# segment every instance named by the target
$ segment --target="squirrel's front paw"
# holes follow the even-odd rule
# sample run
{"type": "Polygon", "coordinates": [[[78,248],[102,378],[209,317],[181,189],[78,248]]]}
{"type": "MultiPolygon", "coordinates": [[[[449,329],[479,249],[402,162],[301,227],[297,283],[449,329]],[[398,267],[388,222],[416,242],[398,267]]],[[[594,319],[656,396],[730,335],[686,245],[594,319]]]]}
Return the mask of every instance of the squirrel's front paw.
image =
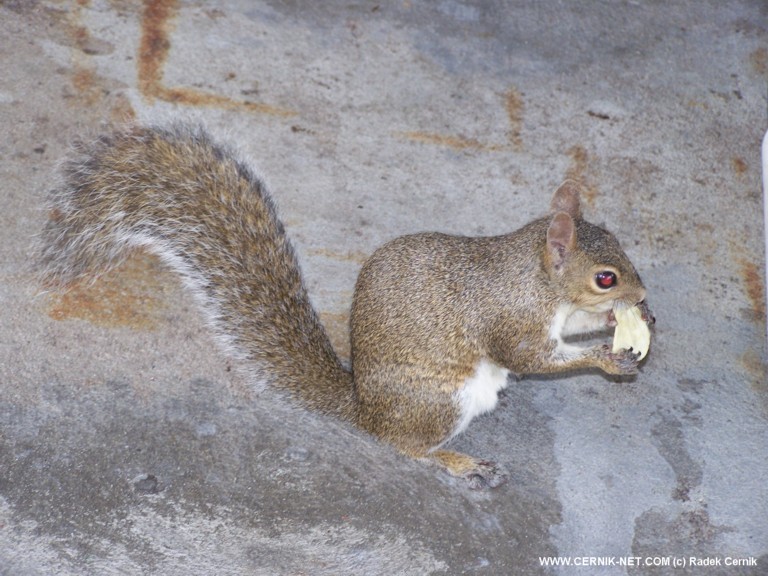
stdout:
{"type": "Polygon", "coordinates": [[[656,320],[645,300],[644,300],[636,305],[640,311],[642,320],[645,321],[648,326],[652,326],[655,324],[656,320]]]}
{"type": "Polygon", "coordinates": [[[503,484],[507,481],[508,477],[505,471],[495,463],[490,461],[481,460],[477,462],[477,466],[472,470],[466,473],[465,477],[468,481],[469,489],[476,490],[495,488],[503,484]]]}
{"type": "Polygon", "coordinates": [[[631,349],[621,349],[616,352],[612,352],[610,345],[605,345],[601,347],[602,356],[606,361],[603,367],[606,373],[617,375],[634,375],[638,373],[638,366],[640,357],[640,353],[636,353],[631,349]]]}

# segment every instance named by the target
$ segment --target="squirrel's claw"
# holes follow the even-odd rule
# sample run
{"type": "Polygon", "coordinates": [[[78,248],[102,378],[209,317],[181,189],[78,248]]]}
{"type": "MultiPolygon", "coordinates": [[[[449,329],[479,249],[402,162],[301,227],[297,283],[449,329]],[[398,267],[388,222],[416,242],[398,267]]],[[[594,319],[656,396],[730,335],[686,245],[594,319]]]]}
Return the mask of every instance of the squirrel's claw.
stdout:
{"type": "Polygon", "coordinates": [[[478,462],[477,467],[466,474],[466,478],[470,489],[477,490],[495,488],[503,484],[508,480],[508,476],[505,471],[494,462],[482,460],[478,462]]]}
{"type": "Polygon", "coordinates": [[[636,353],[631,349],[622,349],[616,352],[612,352],[610,344],[602,346],[603,353],[608,361],[608,366],[604,367],[605,371],[611,374],[618,375],[625,375],[629,376],[638,374],[638,366],[640,357],[640,353],[636,353]]]}
{"type": "Polygon", "coordinates": [[[655,324],[656,320],[645,300],[644,300],[636,305],[640,311],[642,320],[645,321],[648,326],[652,326],[655,324]]]}

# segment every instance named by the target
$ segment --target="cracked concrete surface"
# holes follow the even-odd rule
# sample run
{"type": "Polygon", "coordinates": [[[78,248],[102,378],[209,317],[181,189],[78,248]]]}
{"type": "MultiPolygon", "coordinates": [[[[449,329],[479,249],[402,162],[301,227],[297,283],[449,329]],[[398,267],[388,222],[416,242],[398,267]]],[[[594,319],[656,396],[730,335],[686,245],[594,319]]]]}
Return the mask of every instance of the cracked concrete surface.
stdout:
{"type": "Polygon", "coordinates": [[[0,250],[0,575],[77,574],[434,574],[761,575],[768,571],[768,377],[766,373],[764,254],[759,144],[767,123],[768,9],[761,0],[649,2],[459,1],[329,2],[124,0],[7,0],[0,2],[0,118],[2,122],[0,250]],[[526,377],[507,388],[496,411],[475,421],[454,447],[499,461],[511,472],[508,485],[480,494],[337,422],[299,410],[267,386],[243,380],[235,362],[217,351],[189,296],[156,260],[140,253],[118,271],[63,295],[41,292],[30,271],[34,232],[43,226],[42,200],[71,139],[126,119],[156,122],[182,117],[201,121],[219,138],[235,146],[266,176],[300,256],[313,299],[340,353],[348,354],[346,321],[356,273],[375,247],[396,235],[428,229],[471,235],[504,233],[545,212],[552,189],[567,176],[585,183],[587,217],[614,230],[643,276],[658,321],[650,355],[637,379],[618,382],[592,373],[553,378],[526,377]],[[545,566],[543,558],[638,560],[631,566],[545,566]],[[684,566],[646,564],[684,559],[684,566]]]}

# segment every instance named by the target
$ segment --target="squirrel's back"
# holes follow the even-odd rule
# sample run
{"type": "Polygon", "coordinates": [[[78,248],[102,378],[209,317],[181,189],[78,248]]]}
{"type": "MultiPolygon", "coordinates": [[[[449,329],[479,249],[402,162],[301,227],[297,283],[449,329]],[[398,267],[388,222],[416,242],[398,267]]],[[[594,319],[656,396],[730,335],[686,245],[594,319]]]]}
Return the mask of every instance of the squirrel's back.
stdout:
{"type": "Polygon", "coordinates": [[[48,282],[63,285],[85,275],[94,275],[120,263],[132,249],[142,247],[154,253],[179,274],[196,297],[219,338],[232,354],[245,359],[263,378],[269,378],[312,408],[353,420],[355,409],[351,376],[338,359],[306,293],[296,258],[264,183],[229,150],[216,144],[201,128],[178,125],[167,128],[131,128],[105,135],[93,142],[75,145],[76,155],[63,166],[64,182],[49,195],[50,219],[43,233],[41,267],[48,282]],[[307,375],[318,380],[307,386],[307,375]]]}

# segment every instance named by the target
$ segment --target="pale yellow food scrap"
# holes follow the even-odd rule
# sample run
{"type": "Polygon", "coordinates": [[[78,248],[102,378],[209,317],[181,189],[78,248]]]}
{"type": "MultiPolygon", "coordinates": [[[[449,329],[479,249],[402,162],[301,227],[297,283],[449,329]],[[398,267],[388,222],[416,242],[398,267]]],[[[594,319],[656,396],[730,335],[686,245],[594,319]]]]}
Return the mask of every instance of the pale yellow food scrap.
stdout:
{"type": "Polygon", "coordinates": [[[612,349],[614,353],[622,349],[631,349],[635,353],[640,353],[639,360],[645,357],[649,349],[650,343],[650,330],[647,324],[642,318],[642,314],[640,310],[637,306],[630,306],[622,302],[617,302],[613,310],[617,325],[615,329],[612,349]]]}

